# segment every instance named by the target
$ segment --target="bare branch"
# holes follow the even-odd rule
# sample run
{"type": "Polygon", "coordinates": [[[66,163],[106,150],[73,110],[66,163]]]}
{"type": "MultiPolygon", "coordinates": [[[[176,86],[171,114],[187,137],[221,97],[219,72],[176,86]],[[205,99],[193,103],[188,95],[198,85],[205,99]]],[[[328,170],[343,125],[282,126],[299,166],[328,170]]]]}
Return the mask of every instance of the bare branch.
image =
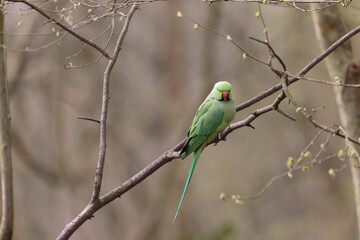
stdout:
{"type": "Polygon", "coordinates": [[[74,31],[72,29],[61,22],[53,18],[45,12],[40,8],[32,3],[26,0],[8,0],[11,2],[18,2],[23,3],[27,5],[42,15],[50,21],[57,25],[72,35],[80,40],[96,49],[98,51],[108,59],[111,59],[110,55],[102,48],[96,44],[84,37],[80,35],[74,31]]]}
{"type": "MultiPolygon", "coordinates": [[[[12,144],[11,133],[11,122],[8,86],[6,70],[6,62],[5,49],[0,49],[0,145],[1,159],[0,163],[1,167],[1,179],[2,201],[2,215],[0,229],[0,239],[5,240],[11,240],[13,231],[14,215],[13,185],[11,148],[12,144]]],[[[0,11],[0,31],[4,31],[4,13],[2,8],[0,11]]],[[[0,35],[0,44],[4,44],[4,35],[0,35]]]]}
{"type": "Polygon", "coordinates": [[[102,184],[103,172],[105,162],[106,146],[106,132],[107,118],[109,98],[109,91],[110,75],[115,64],[119,54],[132,17],[137,9],[137,3],[134,3],[128,13],[121,32],[119,36],[113,53],[109,60],[108,64],[104,73],[103,86],[103,92],[102,107],[100,123],[100,139],[99,154],[99,158],[95,175],[93,191],[90,202],[84,209],[73,221],[66,225],[62,232],[58,237],[57,240],[61,240],[68,239],[84,222],[92,217],[93,213],[99,209],[101,205],[101,201],[99,198],[100,193],[102,184]]]}
{"type": "Polygon", "coordinates": [[[103,88],[103,92],[102,109],[100,123],[100,142],[99,159],[96,173],[95,177],[94,188],[93,193],[91,199],[91,204],[98,200],[100,192],[101,187],[103,170],[104,166],[106,149],[106,125],[108,108],[109,92],[109,85],[110,75],[113,68],[115,64],[120,51],[125,36],[128,30],[129,24],[132,17],[137,8],[137,4],[134,3],[128,14],[121,32],[117,41],[115,49],[110,61],[109,61],[106,69],[104,73],[103,88]]]}
{"type": "Polygon", "coordinates": [[[325,80],[316,79],[307,77],[301,77],[300,80],[303,80],[311,82],[323,84],[327,85],[343,87],[356,88],[360,88],[360,84],[349,84],[343,83],[340,81],[333,82],[325,80]]]}
{"type": "Polygon", "coordinates": [[[87,117],[78,117],[78,119],[91,121],[94,122],[99,123],[100,125],[100,121],[99,120],[87,117]]]}
{"type": "MultiPolygon", "coordinates": [[[[343,36],[335,42],[323,52],[318,56],[315,58],[308,64],[297,74],[293,77],[289,78],[289,85],[297,81],[301,78],[313,68],[320,62],[345,42],[355,35],[360,32],[360,26],[358,26],[343,36]]],[[[237,106],[236,110],[239,111],[244,109],[256,103],[282,89],[282,85],[281,82],[265,91],[237,106]]]]}

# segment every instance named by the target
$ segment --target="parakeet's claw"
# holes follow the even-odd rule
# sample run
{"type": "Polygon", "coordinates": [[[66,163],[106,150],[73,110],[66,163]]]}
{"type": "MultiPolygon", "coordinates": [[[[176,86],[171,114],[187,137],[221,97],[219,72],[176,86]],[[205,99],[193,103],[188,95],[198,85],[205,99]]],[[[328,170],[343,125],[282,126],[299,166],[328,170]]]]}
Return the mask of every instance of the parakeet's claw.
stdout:
{"type": "Polygon", "coordinates": [[[221,132],[218,134],[218,138],[221,142],[221,140],[226,141],[226,136],[222,136],[222,132],[221,132]]]}

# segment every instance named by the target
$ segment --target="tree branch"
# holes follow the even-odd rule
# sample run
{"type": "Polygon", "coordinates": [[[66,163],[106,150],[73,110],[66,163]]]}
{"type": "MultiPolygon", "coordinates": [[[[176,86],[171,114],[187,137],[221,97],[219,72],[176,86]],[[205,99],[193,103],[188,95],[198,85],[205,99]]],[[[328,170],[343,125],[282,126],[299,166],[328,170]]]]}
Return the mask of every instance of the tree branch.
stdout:
{"type": "MultiPolygon", "coordinates": [[[[1,159],[0,163],[1,169],[1,179],[2,201],[2,214],[0,228],[0,240],[9,240],[12,238],[14,217],[13,184],[12,167],[11,144],[12,146],[11,137],[11,127],[10,110],[7,81],[6,66],[6,58],[5,49],[0,48],[0,145],[1,159]]],[[[0,11],[0,31],[4,31],[4,13],[2,8],[0,11]]],[[[4,35],[0,33],[0,44],[4,44],[4,35]]]]}
{"type": "Polygon", "coordinates": [[[44,11],[40,8],[32,3],[26,0],[9,0],[9,2],[18,2],[26,4],[28,6],[39,13],[50,21],[62,28],[64,30],[80,40],[85,43],[89,45],[98,51],[108,59],[111,59],[110,55],[102,48],[93,42],[86,38],[80,35],[73,30],[72,29],[61,22],[55,19],[49,15],[44,11]]]}
{"type": "Polygon", "coordinates": [[[120,52],[123,41],[128,30],[129,25],[132,17],[137,9],[137,3],[134,3],[128,13],[121,32],[119,36],[113,53],[109,60],[108,64],[104,73],[103,84],[103,94],[101,115],[100,122],[100,135],[99,158],[96,171],[95,176],[93,191],[90,202],[76,218],[68,224],[65,227],[61,233],[56,240],[62,240],[69,239],[72,234],[87,220],[91,218],[93,214],[101,207],[101,202],[99,198],[102,182],[106,151],[106,128],[108,108],[109,98],[109,91],[110,75],[120,52]]]}
{"type": "Polygon", "coordinates": [[[120,34],[113,54],[110,61],[109,61],[106,69],[104,73],[103,88],[103,92],[102,109],[100,121],[100,140],[99,159],[96,172],[93,193],[91,199],[91,204],[98,200],[100,192],[102,181],[103,170],[104,166],[106,149],[106,125],[108,108],[109,92],[109,85],[110,75],[115,64],[120,51],[125,36],[128,30],[129,24],[132,17],[137,8],[137,4],[135,2],[131,8],[125,21],[124,25],[120,34]]]}

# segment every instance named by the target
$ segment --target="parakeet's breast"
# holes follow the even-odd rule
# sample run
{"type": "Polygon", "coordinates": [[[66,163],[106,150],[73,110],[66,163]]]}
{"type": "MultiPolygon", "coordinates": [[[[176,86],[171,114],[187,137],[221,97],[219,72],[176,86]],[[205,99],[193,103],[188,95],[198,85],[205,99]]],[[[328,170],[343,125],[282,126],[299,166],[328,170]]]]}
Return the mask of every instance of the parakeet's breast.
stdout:
{"type": "Polygon", "coordinates": [[[236,107],[234,102],[233,100],[225,102],[226,101],[217,101],[217,104],[219,104],[220,108],[224,113],[222,121],[220,123],[213,133],[209,135],[209,136],[206,141],[207,143],[211,142],[216,138],[218,134],[224,130],[234,118],[235,116],[236,111],[236,107]]]}
{"type": "MultiPolygon", "coordinates": [[[[224,111],[224,119],[222,119],[226,122],[226,126],[234,119],[236,111],[236,107],[234,102],[232,99],[231,101],[225,102],[221,102],[223,111],[224,111]]],[[[222,130],[223,131],[226,127],[222,130]]]]}

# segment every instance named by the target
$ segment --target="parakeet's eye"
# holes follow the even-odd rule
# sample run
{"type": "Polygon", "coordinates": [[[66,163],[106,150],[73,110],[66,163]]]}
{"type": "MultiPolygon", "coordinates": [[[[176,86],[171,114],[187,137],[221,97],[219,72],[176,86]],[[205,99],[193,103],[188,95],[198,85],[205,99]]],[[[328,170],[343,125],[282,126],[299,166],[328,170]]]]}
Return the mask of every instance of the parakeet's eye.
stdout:
{"type": "Polygon", "coordinates": [[[220,101],[222,98],[222,93],[216,89],[215,89],[214,93],[214,97],[218,100],[220,101]]]}

